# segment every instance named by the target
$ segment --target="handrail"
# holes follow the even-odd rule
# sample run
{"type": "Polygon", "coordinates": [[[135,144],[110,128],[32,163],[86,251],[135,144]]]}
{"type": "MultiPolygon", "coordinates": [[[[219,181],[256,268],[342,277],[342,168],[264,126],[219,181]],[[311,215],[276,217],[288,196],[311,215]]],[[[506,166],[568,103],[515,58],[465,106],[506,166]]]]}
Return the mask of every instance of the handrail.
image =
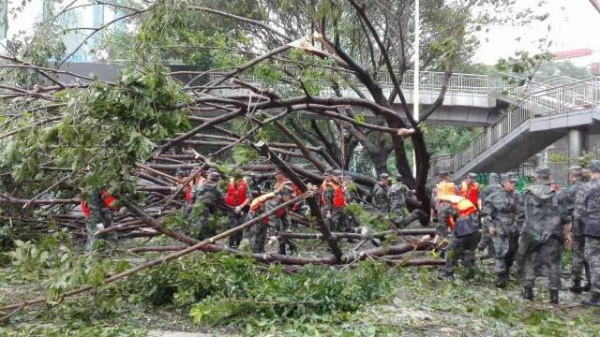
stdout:
{"type": "Polygon", "coordinates": [[[523,90],[511,90],[510,94],[523,99],[516,108],[504,114],[494,122],[476,139],[464,150],[458,153],[453,157],[450,169],[455,173],[466,164],[472,161],[492,146],[510,134],[526,121],[535,117],[578,111],[600,106],[600,77],[572,82],[530,93],[525,97],[521,97],[523,90]]]}

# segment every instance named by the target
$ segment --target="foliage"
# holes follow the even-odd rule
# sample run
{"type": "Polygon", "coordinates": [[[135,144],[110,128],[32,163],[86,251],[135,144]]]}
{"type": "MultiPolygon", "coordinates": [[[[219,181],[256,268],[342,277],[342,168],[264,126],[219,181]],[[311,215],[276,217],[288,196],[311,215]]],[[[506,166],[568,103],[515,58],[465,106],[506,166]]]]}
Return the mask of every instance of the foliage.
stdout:
{"type": "Polygon", "coordinates": [[[425,137],[427,147],[431,154],[446,154],[453,155],[467,147],[473,141],[478,137],[481,132],[481,128],[457,127],[437,125],[426,125],[422,127],[425,137]]]}
{"type": "MultiPolygon", "coordinates": [[[[181,93],[178,86],[164,72],[164,68],[155,64],[145,69],[134,69],[124,72],[115,83],[94,82],[84,91],[77,88],[60,92],[57,97],[65,106],[60,112],[62,118],[59,123],[20,132],[7,144],[0,162],[5,169],[10,169],[16,183],[20,183],[31,177],[43,177],[43,165],[53,164],[59,167],[69,167],[75,172],[91,170],[82,182],[83,186],[98,187],[109,182],[108,186],[111,191],[128,192],[134,191],[130,171],[136,163],[146,161],[158,142],[189,128],[186,111],[182,103],[188,101],[187,96],[181,93]]],[[[33,123],[34,115],[25,113],[14,123],[33,123]]]]}
{"type": "Polygon", "coordinates": [[[564,76],[569,77],[575,79],[584,79],[592,76],[591,75],[587,67],[579,67],[568,60],[566,61],[548,61],[542,62],[540,66],[535,74],[534,79],[540,81],[548,80],[559,77],[564,76]]]}

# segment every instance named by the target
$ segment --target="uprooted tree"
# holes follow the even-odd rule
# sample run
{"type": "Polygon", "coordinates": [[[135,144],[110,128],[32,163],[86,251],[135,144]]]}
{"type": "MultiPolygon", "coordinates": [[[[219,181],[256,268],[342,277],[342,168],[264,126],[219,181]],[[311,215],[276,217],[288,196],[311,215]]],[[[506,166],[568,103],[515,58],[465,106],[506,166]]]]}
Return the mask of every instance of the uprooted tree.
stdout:
{"type": "MultiPolygon", "coordinates": [[[[412,55],[412,2],[384,1],[366,4],[352,0],[295,2],[281,1],[162,1],[144,5],[113,3],[120,16],[102,26],[91,29],[77,48],[96,35],[107,31],[103,38],[125,42],[121,53],[131,59],[114,80],[102,80],[69,71],[67,66],[70,55],[50,29],[60,31],[59,18],[72,9],[67,5],[39,26],[34,37],[12,43],[9,56],[2,56],[3,90],[0,103],[3,111],[0,166],[2,174],[0,201],[4,207],[2,217],[17,225],[44,228],[47,221],[71,228],[77,236],[83,233],[83,219],[70,212],[88,190],[104,186],[118,196],[127,210],[117,216],[115,230],[129,237],[166,235],[190,246],[161,248],[178,252],[106,279],[109,283],[141,270],[197,250],[248,254],[220,246],[214,242],[253,224],[248,223],[199,243],[184,232],[169,229],[161,221],[181,207],[180,195],[184,186],[202,170],[212,166],[227,174],[234,174],[234,169],[270,173],[276,168],[283,170],[303,192],[312,214],[304,220],[320,232],[309,237],[326,241],[331,255],[320,258],[254,255],[258,261],[291,264],[348,264],[369,256],[376,257],[432,248],[429,243],[400,244],[388,247],[343,252],[337,239],[351,234],[329,232],[309,183],[318,184],[326,167],[348,170],[356,158],[366,159],[378,174],[387,170],[388,159],[392,154],[397,169],[414,189],[425,210],[430,208],[425,186],[430,161],[420,126],[442,103],[453,70],[473,53],[474,7],[501,6],[505,1],[469,1],[464,4],[425,1],[423,59],[422,68],[444,71],[439,96],[418,121],[414,118],[401,86],[412,55]],[[412,142],[418,174],[413,177],[404,141],[412,142]],[[191,70],[173,71],[165,66],[165,60],[186,62],[191,70]],[[134,31],[108,31],[122,21],[136,27],[134,31]],[[177,169],[191,170],[183,183],[173,176],[177,169]],[[174,76],[189,78],[186,83],[175,81],[174,76]]],[[[363,173],[349,172],[363,192],[376,181],[363,173]]],[[[397,230],[383,233],[355,235],[364,241],[378,235],[397,234],[431,234],[431,230],[404,233],[397,230]]],[[[69,296],[92,288],[85,287],[64,293],[69,296]]]]}

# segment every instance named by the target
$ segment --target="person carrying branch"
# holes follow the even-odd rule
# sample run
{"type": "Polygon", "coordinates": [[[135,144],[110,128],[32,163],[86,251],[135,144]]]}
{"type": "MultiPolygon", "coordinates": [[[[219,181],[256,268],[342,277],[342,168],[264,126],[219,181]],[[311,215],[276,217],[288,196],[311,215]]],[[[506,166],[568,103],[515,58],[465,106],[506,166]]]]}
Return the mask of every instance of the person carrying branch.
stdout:
{"type": "Polygon", "coordinates": [[[217,234],[218,225],[214,217],[217,213],[219,209],[227,209],[229,208],[225,202],[223,195],[219,187],[221,177],[218,172],[212,171],[207,174],[207,178],[195,189],[193,194],[194,206],[193,212],[196,220],[192,221],[191,236],[201,241],[217,234]]]}
{"type": "MultiPolygon", "coordinates": [[[[259,222],[250,227],[244,234],[244,238],[250,241],[251,246],[253,253],[264,253],[269,229],[280,232],[285,232],[290,230],[285,227],[287,222],[281,220],[287,216],[287,209],[280,209],[273,214],[264,218],[259,222]]],[[[281,204],[290,200],[294,197],[292,189],[285,186],[276,191],[264,194],[252,200],[246,221],[249,221],[271,211],[281,204]]],[[[296,251],[296,248],[292,241],[284,239],[280,242],[279,249],[279,253],[284,256],[286,245],[290,248],[290,252],[296,251]]]]}
{"type": "Polygon", "coordinates": [[[449,242],[446,255],[446,263],[441,275],[448,278],[453,278],[456,264],[460,260],[467,271],[467,277],[472,277],[475,272],[475,251],[479,242],[480,236],[478,228],[478,216],[477,207],[470,201],[463,197],[455,195],[438,195],[437,198],[438,220],[439,220],[434,241],[437,244],[440,240],[449,236],[449,242]]]}

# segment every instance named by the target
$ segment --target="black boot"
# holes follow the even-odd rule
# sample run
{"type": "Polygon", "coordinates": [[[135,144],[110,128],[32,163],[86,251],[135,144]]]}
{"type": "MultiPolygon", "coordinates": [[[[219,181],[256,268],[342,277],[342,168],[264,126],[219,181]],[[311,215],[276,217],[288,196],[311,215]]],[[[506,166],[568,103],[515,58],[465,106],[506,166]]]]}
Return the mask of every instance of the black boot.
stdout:
{"type": "Polygon", "coordinates": [[[533,299],[534,295],[532,287],[524,287],[524,293],[523,295],[524,299],[525,299],[532,301],[533,299]]]}
{"type": "Polygon", "coordinates": [[[588,280],[585,285],[582,288],[583,291],[585,292],[589,292],[591,289],[591,284],[588,280]]]}
{"type": "Polygon", "coordinates": [[[506,273],[500,273],[496,275],[498,276],[497,277],[495,282],[495,286],[498,288],[504,289],[506,287],[506,283],[507,277],[506,273]]]}
{"type": "Polygon", "coordinates": [[[550,290],[550,303],[553,304],[558,304],[559,298],[559,291],[557,290],[550,290]]]}
{"type": "Polygon", "coordinates": [[[581,293],[583,289],[581,286],[581,280],[575,279],[572,284],[569,288],[570,291],[576,294],[580,294],[581,293]]]}
{"type": "Polygon", "coordinates": [[[585,306],[593,306],[600,307],[600,293],[592,293],[592,294],[589,299],[582,301],[582,304],[585,306]]]}

